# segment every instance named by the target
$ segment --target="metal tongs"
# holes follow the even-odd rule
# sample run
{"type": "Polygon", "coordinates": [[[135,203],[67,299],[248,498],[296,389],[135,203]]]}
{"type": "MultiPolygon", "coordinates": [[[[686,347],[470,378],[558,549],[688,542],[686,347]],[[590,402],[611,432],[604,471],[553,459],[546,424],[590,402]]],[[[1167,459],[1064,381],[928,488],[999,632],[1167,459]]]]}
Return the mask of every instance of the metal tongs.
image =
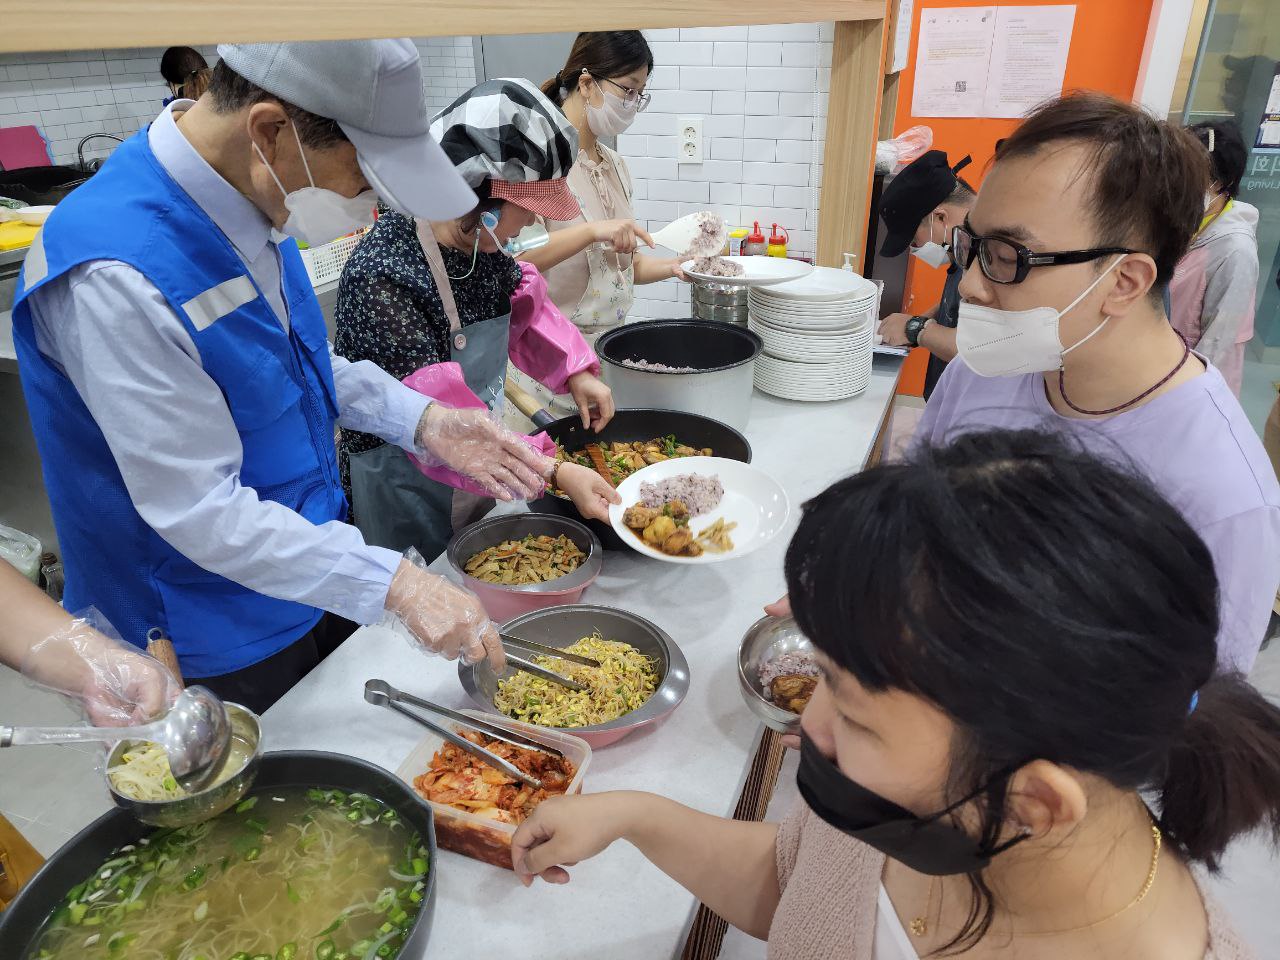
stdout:
{"type": "Polygon", "coordinates": [[[381,679],[372,679],[365,682],[364,697],[369,704],[385,706],[429,729],[450,743],[484,763],[507,774],[536,789],[542,789],[542,781],[525,773],[511,763],[440,724],[404,706],[410,704],[449,719],[460,725],[480,732],[491,738],[522,748],[559,756],[564,756],[558,750],[500,727],[403,692],[381,679]]]}
{"type": "Polygon", "coordinates": [[[585,687],[569,678],[537,665],[514,651],[519,651],[547,656],[582,665],[599,668],[601,664],[596,660],[575,654],[568,653],[560,649],[526,640],[506,634],[499,634],[505,653],[507,662],[518,670],[542,678],[571,690],[579,692],[584,691],[585,687]]]}

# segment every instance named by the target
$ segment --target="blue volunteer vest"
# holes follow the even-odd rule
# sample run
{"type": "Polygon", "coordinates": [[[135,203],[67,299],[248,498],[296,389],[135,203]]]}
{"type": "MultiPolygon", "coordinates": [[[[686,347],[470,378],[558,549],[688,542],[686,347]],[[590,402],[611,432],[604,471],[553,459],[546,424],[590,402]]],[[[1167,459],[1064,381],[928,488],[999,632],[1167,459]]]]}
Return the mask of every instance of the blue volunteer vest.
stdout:
{"type": "MultiPolygon", "coordinates": [[[[104,436],[71,381],[36,348],[29,295],[80,264],[101,259],[121,261],[141,272],[160,292],[179,317],[198,350],[204,370],[220,387],[243,445],[240,484],[318,524],[345,518],[346,506],[338,477],[334,437],[337,408],[324,320],[295,243],[281,243],[284,295],[290,310],[290,332],[285,331],[224,234],[167,173],[151,151],[145,129],[117,149],[101,171],[57,206],[26,258],[13,310],[13,330],[24,388],[63,554],[66,583],[64,604],[70,611],[96,606],[128,642],[145,647],[147,631],[158,626],[172,638],[185,676],[204,677],[232,672],[261,661],[303,636],[320,619],[318,609],[265,596],[206,570],[170,546],[137,514],[104,436]]],[[[200,425],[184,423],[174,429],[198,429],[200,425]]]]}

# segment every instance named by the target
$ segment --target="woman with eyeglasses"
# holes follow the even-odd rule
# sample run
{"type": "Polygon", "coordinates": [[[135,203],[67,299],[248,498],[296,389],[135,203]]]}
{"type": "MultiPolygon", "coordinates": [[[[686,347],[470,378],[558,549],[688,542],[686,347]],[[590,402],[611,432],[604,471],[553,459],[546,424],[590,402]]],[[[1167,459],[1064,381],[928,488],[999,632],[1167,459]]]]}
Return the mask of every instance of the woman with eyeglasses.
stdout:
{"type": "Polygon", "coordinates": [[[771,960],[1249,960],[1253,955],[1204,887],[1205,871],[1217,869],[1230,842],[1259,828],[1258,841],[1275,840],[1280,829],[1280,710],[1236,674],[1215,675],[1216,583],[1206,545],[1149,482],[1082,451],[1067,438],[1031,430],[976,433],[840,481],[807,504],[786,556],[786,577],[797,623],[815,647],[821,679],[805,711],[797,784],[803,800],[781,824],[743,822],[702,813],[654,794],[627,791],[552,798],[539,805],[512,838],[513,866],[523,882],[568,883],[574,866],[623,839],[735,927],[767,941],[771,960]]]}
{"type": "Polygon", "coordinates": [[[977,428],[1046,428],[1070,431],[1103,455],[1137,465],[1184,515],[1211,550],[1221,590],[1220,667],[1248,672],[1263,641],[1280,578],[1280,486],[1260,441],[1220,371],[1179,337],[1163,309],[1162,296],[1204,215],[1205,151],[1189,132],[1099,93],[1064,97],[1035,110],[997,150],[996,159],[963,226],[953,229],[950,255],[963,274],[956,340],[960,359],[942,375],[918,428],[917,442],[940,443],[961,430],[977,428]]]}
{"type": "Polygon", "coordinates": [[[655,62],[650,47],[640,31],[603,31],[578,34],[564,67],[541,87],[544,94],[559,106],[578,132],[579,150],[567,182],[581,209],[581,215],[569,220],[543,220],[552,237],[546,246],[521,256],[545,274],[553,302],[575,323],[593,346],[599,335],[623,323],[632,307],[634,285],[682,277],[678,260],[639,252],[640,246],[654,246],[650,236],[633,218],[633,182],[627,164],[618,152],[601,141],[624,133],[651,101],[645,90],[655,62]]]}

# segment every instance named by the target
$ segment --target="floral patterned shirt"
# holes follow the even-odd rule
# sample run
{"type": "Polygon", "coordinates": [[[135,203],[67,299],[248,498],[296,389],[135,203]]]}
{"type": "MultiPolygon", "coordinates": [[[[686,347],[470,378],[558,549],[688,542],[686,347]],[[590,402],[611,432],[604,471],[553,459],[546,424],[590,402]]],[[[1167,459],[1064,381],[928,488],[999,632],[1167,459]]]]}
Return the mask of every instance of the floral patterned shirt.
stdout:
{"type": "MultiPolygon", "coordinates": [[[[378,220],[350,257],[340,278],[336,311],[335,351],[352,362],[370,360],[400,380],[422,367],[450,360],[449,321],[411,218],[380,205],[378,220]]],[[[441,244],[441,250],[462,326],[503,315],[511,309],[511,298],[523,278],[518,264],[504,253],[478,253],[473,270],[471,253],[441,244]]],[[[379,447],[384,442],[371,434],[342,430],[338,449],[341,480],[350,501],[350,455],[379,447]]]]}

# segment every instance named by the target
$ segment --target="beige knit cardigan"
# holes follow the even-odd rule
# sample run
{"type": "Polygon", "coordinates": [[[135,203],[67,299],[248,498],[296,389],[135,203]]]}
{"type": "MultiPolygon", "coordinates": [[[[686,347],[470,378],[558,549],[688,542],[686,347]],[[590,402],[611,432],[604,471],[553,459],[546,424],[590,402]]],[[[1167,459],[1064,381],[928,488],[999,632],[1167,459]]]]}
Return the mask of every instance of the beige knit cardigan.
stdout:
{"type": "MultiPolygon", "coordinates": [[[[871,960],[877,916],[878,892],[885,860],[883,854],[827,825],[801,802],[780,826],[776,849],[778,876],[782,895],[770,929],[768,948],[769,960],[871,960]]],[[[1230,927],[1221,909],[1209,896],[1204,897],[1209,927],[1209,944],[1203,960],[1255,960],[1254,953],[1230,927]]]]}

